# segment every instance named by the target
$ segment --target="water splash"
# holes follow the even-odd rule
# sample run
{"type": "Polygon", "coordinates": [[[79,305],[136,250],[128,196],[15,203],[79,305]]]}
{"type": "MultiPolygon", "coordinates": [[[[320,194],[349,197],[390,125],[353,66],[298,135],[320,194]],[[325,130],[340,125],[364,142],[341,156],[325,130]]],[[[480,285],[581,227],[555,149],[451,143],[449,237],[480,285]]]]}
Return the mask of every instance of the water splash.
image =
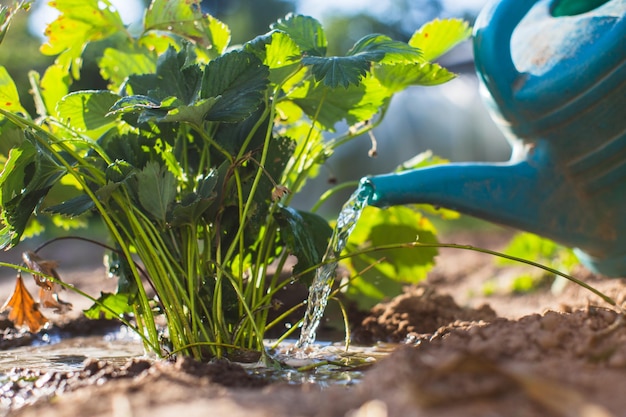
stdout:
{"type": "Polygon", "coordinates": [[[357,189],[344,205],[338,217],[336,226],[334,230],[322,261],[323,263],[316,271],[314,279],[309,291],[307,310],[304,317],[300,338],[296,344],[297,348],[305,348],[314,343],[317,329],[324,312],[334,281],[339,256],[346,245],[349,236],[356,224],[362,212],[367,205],[374,191],[370,182],[366,179],[361,181],[357,189]]]}

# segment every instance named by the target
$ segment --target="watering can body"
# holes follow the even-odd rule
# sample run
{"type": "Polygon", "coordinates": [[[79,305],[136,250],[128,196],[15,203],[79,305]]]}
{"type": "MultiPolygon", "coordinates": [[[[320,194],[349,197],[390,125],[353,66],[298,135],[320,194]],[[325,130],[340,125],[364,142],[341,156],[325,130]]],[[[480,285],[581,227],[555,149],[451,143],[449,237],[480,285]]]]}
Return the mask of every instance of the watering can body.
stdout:
{"type": "Polygon", "coordinates": [[[482,93],[493,119],[505,133],[513,149],[510,161],[503,163],[458,163],[365,178],[374,190],[369,203],[381,207],[400,204],[426,203],[449,208],[487,220],[538,234],[575,248],[582,262],[592,270],[610,276],[626,276],[626,0],[587,0],[599,6],[570,15],[553,16],[558,3],[572,0],[503,0],[491,2],[481,13],[474,28],[474,55],[482,93]]]}

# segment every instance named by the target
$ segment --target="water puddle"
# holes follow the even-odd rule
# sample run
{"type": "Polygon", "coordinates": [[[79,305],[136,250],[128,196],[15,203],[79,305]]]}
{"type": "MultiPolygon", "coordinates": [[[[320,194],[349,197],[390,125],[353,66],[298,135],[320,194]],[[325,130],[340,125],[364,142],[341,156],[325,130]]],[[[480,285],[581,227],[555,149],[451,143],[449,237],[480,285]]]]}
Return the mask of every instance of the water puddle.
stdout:
{"type": "Polygon", "coordinates": [[[307,310],[304,317],[300,338],[296,344],[296,348],[306,348],[315,342],[317,328],[323,315],[331,289],[333,284],[339,256],[346,245],[349,236],[373,193],[373,189],[370,183],[365,181],[360,183],[357,189],[344,205],[338,217],[336,226],[322,261],[323,265],[317,269],[313,282],[309,290],[307,305],[307,310]]]}
{"type": "Polygon", "coordinates": [[[28,346],[14,348],[0,352],[0,379],[15,368],[34,369],[44,372],[59,371],[64,372],[82,370],[84,360],[92,358],[122,365],[132,358],[144,356],[144,350],[141,341],[131,332],[123,328],[119,331],[105,335],[65,338],[55,335],[38,339],[28,346]]]}
{"type": "Polygon", "coordinates": [[[252,369],[253,373],[261,375],[274,381],[285,382],[292,384],[314,384],[319,387],[324,388],[335,385],[353,385],[361,382],[364,372],[379,360],[391,353],[398,346],[394,344],[380,343],[374,346],[351,346],[346,350],[345,345],[341,343],[317,342],[310,345],[305,349],[298,349],[295,341],[285,341],[270,351],[271,356],[285,366],[279,369],[263,368],[252,369]]]}

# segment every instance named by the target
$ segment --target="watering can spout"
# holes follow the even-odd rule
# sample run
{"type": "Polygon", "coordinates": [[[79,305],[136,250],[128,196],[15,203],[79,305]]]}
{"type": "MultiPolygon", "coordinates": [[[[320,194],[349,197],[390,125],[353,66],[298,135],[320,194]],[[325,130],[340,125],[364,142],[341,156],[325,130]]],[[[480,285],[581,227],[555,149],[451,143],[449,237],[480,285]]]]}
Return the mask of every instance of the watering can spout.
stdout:
{"type": "Polygon", "coordinates": [[[483,219],[500,223],[523,229],[535,229],[532,217],[527,215],[529,202],[536,197],[537,170],[525,161],[515,163],[492,164],[484,163],[462,163],[432,166],[427,168],[369,177],[364,180],[370,184],[373,191],[368,204],[382,208],[398,205],[413,204],[428,204],[454,210],[483,219]]]}
{"type": "Polygon", "coordinates": [[[554,191],[551,180],[546,181],[545,175],[537,161],[522,160],[517,162],[497,163],[460,163],[440,165],[419,169],[368,177],[362,180],[370,185],[372,191],[368,204],[381,208],[397,205],[414,204],[428,204],[453,210],[489,221],[545,235],[562,240],[560,230],[547,230],[544,212],[546,202],[554,191]]]}

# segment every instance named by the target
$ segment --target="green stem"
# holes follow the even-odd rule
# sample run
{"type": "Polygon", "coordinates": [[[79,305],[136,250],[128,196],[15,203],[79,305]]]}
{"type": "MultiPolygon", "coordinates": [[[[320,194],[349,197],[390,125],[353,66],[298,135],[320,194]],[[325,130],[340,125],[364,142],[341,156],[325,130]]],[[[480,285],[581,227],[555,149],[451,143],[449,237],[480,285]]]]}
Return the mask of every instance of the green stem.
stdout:
{"type": "Polygon", "coordinates": [[[320,198],[314,205],[311,209],[311,212],[316,212],[322,204],[323,204],[333,195],[338,192],[347,188],[353,188],[360,183],[357,181],[350,181],[338,185],[324,192],[320,198]]]}
{"type": "MultiPolygon", "coordinates": [[[[553,274],[561,276],[593,293],[609,304],[621,309],[621,307],[610,297],[582,281],[574,277],[550,267],[543,265],[533,261],[491,250],[468,245],[439,243],[430,243],[409,242],[405,243],[382,245],[355,251],[349,254],[341,256],[331,261],[340,260],[364,254],[393,249],[412,248],[452,248],[473,251],[488,254],[495,256],[530,265],[544,270],[553,274]]],[[[318,267],[316,266],[301,272],[298,276],[303,275],[314,270],[318,267]]]]}

